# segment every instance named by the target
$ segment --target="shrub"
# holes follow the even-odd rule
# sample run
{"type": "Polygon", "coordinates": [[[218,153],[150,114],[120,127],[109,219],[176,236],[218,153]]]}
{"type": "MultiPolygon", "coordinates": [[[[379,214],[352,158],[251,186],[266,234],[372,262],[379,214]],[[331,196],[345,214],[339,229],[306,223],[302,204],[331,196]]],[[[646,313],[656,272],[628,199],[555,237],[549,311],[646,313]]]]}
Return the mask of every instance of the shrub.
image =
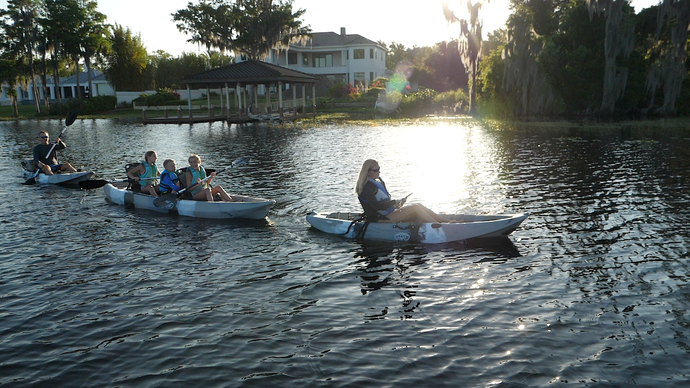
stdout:
{"type": "Polygon", "coordinates": [[[171,89],[166,88],[162,88],[157,90],[156,94],[152,95],[143,94],[139,97],[133,100],[137,105],[154,106],[160,105],[164,105],[169,102],[174,101],[180,101],[180,94],[175,91],[171,89]]]}
{"type": "Polygon", "coordinates": [[[434,99],[437,94],[435,90],[420,87],[419,91],[408,95],[403,96],[400,106],[401,111],[406,115],[415,115],[424,114],[432,111],[434,99]]]}
{"type": "Polygon", "coordinates": [[[359,96],[361,92],[355,87],[351,84],[347,85],[341,82],[335,84],[328,89],[328,96],[334,98],[339,99],[348,98],[355,99],[359,96]]]}
{"type": "Polygon", "coordinates": [[[84,113],[89,114],[97,113],[102,112],[106,112],[115,109],[117,104],[117,98],[114,96],[96,96],[84,101],[84,113]]]}

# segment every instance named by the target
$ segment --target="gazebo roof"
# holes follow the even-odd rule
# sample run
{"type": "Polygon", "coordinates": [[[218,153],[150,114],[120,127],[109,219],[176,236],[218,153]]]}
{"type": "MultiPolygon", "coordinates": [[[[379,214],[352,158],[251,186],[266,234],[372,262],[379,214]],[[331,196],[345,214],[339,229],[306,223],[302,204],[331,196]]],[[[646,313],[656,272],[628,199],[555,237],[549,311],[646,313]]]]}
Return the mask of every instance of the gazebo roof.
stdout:
{"type": "Polygon", "coordinates": [[[221,84],[225,83],[234,84],[263,84],[276,83],[280,81],[290,83],[316,83],[317,78],[312,75],[283,67],[268,63],[254,60],[249,60],[242,62],[228,65],[212,69],[202,72],[186,76],[181,81],[181,83],[188,84],[221,84]]]}

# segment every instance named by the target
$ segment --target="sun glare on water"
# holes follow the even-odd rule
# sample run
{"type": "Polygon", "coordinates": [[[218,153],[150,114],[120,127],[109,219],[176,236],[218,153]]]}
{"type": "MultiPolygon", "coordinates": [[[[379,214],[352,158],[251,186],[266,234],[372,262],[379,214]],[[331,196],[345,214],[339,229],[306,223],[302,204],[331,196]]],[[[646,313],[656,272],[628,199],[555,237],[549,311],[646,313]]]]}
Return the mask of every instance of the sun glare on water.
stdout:
{"type": "Polygon", "coordinates": [[[392,162],[382,162],[382,176],[394,198],[401,198],[411,193],[407,203],[421,203],[432,210],[443,213],[483,213],[489,211],[499,211],[504,197],[499,178],[500,161],[496,154],[495,144],[482,129],[473,125],[446,121],[440,118],[437,123],[430,123],[396,129],[395,138],[391,140],[390,154],[381,157],[392,162]],[[388,165],[394,161],[396,165],[388,165]]]}

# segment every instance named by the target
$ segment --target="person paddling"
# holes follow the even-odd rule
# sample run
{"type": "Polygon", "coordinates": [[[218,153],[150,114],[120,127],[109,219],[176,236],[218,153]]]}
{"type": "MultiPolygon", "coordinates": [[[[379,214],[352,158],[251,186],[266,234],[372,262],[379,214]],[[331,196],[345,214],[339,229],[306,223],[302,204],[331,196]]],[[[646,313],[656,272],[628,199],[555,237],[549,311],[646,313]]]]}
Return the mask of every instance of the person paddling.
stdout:
{"type": "Polygon", "coordinates": [[[175,160],[171,159],[166,159],[163,164],[164,170],[160,175],[160,181],[159,188],[162,195],[180,191],[181,189],[179,178],[175,172],[176,168],[176,164],[175,160]]]}
{"type": "Polygon", "coordinates": [[[54,149],[50,152],[53,147],[50,143],[50,135],[45,131],[39,132],[40,143],[33,148],[33,159],[36,166],[39,169],[46,175],[52,175],[57,172],[76,172],[77,170],[69,163],[58,163],[57,154],[57,150],[62,150],[66,148],[66,145],[59,137],[56,141],[54,149]]]}
{"type": "Polygon", "coordinates": [[[190,188],[194,185],[206,178],[207,176],[205,169],[201,165],[201,160],[199,156],[193,153],[188,159],[189,164],[190,164],[185,175],[185,182],[194,200],[203,200],[211,202],[214,201],[214,196],[219,194],[223,201],[228,202],[234,201],[232,199],[221,186],[209,187],[209,183],[215,176],[215,172],[211,173],[209,179],[196,187],[190,188]]]}
{"type": "Polygon", "coordinates": [[[152,150],[145,152],[144,160],[138,165],[127,172],[127,176],[135,182],[140,182],[141,188],[141,192],[157,197],[159,188],[158,181],[154,179],[146,180],[141,185],[141,179],[146,178],[151,178],[159,176],[160,173],[156,164],[157,156],[156,152],[152,150]]]}

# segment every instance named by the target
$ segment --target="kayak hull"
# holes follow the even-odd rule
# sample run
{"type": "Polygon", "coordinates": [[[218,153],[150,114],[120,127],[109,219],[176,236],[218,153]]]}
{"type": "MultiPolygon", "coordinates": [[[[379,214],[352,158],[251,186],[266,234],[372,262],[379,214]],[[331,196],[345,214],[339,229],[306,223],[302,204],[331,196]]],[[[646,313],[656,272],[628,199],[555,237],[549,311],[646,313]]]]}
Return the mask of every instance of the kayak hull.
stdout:
{"type": "MultiPolygon", "coordinates": [[[[65,173],[61,173],[50,175],[40,173],[35,178],[36,183],[43,184],[77,185],[81,181],[89,180],[94,175],[94,171],[85,171],[83,172],[65,173]]],[[[24,179],[28,179],[33,178],[35,173],[26,170],[22,170],[24,179]]]]}
{"type": "Polygon", "coordinates": [[[310,213],[305,217],[311,226],[326,233],[341,235],[349,238],[407,242],[415,242],[427,244],[435,244],[474,239],[505,237],[511,233],[528,217],[530,213],[514,214],[482,215],[455,214],[451,215],[441,214],[446,218],[457,221],[453,223],[393,222],[376,222],[368,223],[358,219],[360,213],[310,213]]]}
{"type": "Polygon", "coordinates": [[[106,198],[113,203],[130,208],[149,210],[161,213],[176,214],[190,217],[210,219],[263,219],[267,216],[269,211],[276,202],[274,200],[235,195],[232,196],[242,202],[210,202],[179,199],[173,208],[157,207],[153,204],[156,197],[116,187],[111,184],[106,184],[103,188],[106,198]]]}

